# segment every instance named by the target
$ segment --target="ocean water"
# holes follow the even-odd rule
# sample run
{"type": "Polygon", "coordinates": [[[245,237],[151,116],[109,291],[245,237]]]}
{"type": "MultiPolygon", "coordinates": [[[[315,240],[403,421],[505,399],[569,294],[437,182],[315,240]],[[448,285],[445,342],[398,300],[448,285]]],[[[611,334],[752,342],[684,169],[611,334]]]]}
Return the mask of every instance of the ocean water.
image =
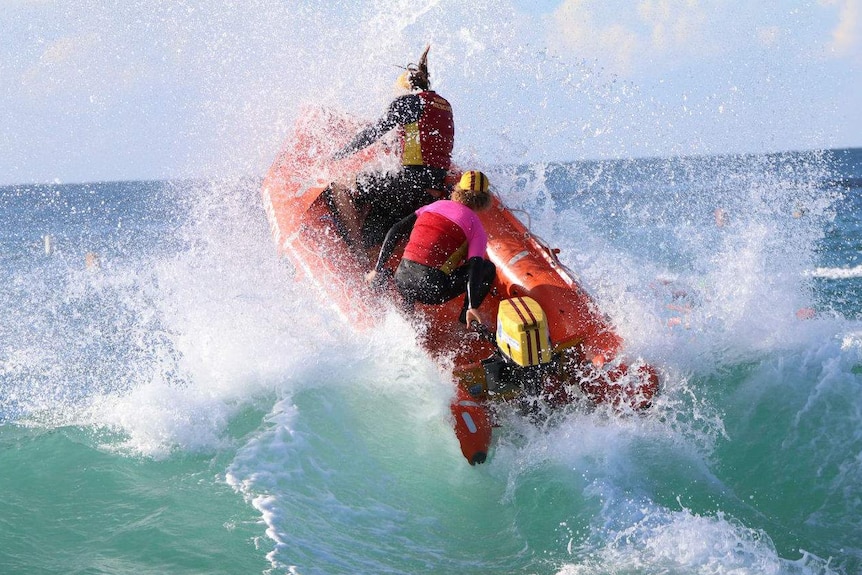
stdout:
{"type": "Polygon", "coordinates": [[[499,194],[553,246],[619,328],[629,354],[646,358],[660,369],[664,385],[654,408],[639,417],[619,417],[600,410],[563,412],[543,428],[511,415],[497,432],[488,463],[472,468],[462,458],[448,419],[449,381],[417,346],[410,327],[393,312],[375,332],[358,332],[343,324],[275,252],[259,197],[260,180],[164,181],[8,186],[0,192],[0,573],[129,574],[271,573],[324,574],[352,573],[711,574],[853,574],[862,572],[862,301],[862,149],[775,154],[518,165],[488,168],[499,194]]]}

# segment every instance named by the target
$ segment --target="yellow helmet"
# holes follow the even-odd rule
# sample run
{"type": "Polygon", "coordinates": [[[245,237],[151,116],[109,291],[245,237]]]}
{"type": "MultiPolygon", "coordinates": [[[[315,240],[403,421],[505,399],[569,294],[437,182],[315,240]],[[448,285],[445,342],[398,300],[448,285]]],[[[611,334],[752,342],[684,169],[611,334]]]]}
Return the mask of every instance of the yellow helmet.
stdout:
{"type": "Polygon", "coordinates": [[[412,86],[410,80],[410,73],[407,69],[401,74],[399,75],[396,81],[396,87],[402,90],[407,91],[412,91],[412,86]]]}
{"type": "Polygon", "coordinates": [[[479,171],[469,171],[464,173],[458,183],[454,187],[450,199],[466,206],[476,211],[480,211],[485,209],[491,205],[492,200],[489,188],[489,182],[487,176],[479,171]]]}
{"type": "Polygon", "coordinates": [[[459,181],[458,186],[462,189],[480,193],[484,193],[488,192],[489,186],[489,181],[486,175],[479,171],[474,171],[464,172],[459,181]]]}
{"type": "Polygon", "coordinates": [[[427,57],[430,47],[430,43],[425,49],[420,57],[418,64],[408,64],[403,72],[398,78],[396,82],[396,87],[411,91],[415,89],[422,90],[428,90],[430,87],[429,75],[427,65],[427,57]]]}

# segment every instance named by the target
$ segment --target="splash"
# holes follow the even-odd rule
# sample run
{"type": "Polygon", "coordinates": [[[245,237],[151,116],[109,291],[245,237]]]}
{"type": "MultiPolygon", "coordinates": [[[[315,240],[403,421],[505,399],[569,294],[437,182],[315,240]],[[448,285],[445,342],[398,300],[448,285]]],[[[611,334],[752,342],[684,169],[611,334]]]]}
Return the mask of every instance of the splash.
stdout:
{"type": "MultiPolygon", "coordinates": [[[[26,256],[1,254],[18,268],[0,302],[12,321],[4,323],[0,410],[4,419],[52,429],[69,424],[104,431],[96,441],[105,449],[160,459],[186,454],[230,453],[225,478],[262,518],[261,542],[273,569],[331,572],[359,566],[394,572],[425,570],[512,572],[831,572],[822,556],[837,555],[850,572],[858,563],[857,491],[858,408],[851,398],[859,361],[858,329],[819,310],[811,322],[795,314],[812,303],[811,270],[817,270],[817,249],[836,199],[819,184],[834,175],[824,153],[728,157],[733,148],[768,147],[770,117],[746,123],[748,94],[771,93],[777,106],[798,101],[800,92],[776,93],[744,76],[708,95],[679,94],[681,105],[658,106],[649,86],[616,75],[582,54],[562,53],[545,41],[546,21],[505,2],[282,3],[262,1],[222,7],[199,2],[152,6],[87,3],[66,42],[55,28],[44,27],[55,58],[66,57],[93,76],[31,76],[33,95],[58,104],[71,92],[75,106],[53,106],[85,119],[108,120],[112,102],[144,92],[147,114],[166,106],[154,130],[129,128],[128,134],[150,134],[154,161],[191,174],[223,174],[231,178],[179,184],[166,212],[136,206],[89,235],[110,237],[107,247],[41,229],[26,256]],[[529,215],[534,230],[555,247],[617,324],[631,351],[663,366],[666,386],[655,409],[643,418],[615,419],[600,411],[567,413],[549,428],[509,425],[486,468],[475,474],[461,463],[445,415],[447,383],[414,345],[406,324],[392,317],[382,333],[363,336],[341,326],[276,256],[260,206],[257,177],[269,165],[299,110],[309,102],[343,108],[369,120],[384,110],[398,69],[430,42],[431,81],[456,107],[457,163],[488,170],[501,196],[529,215]],[[673,123],[696,125],[717,115],[732,119],[713,137],[678,138],[673,123]],[[55,233],[55,256],[32,272],[18,264],[40,249],[43,233],[55,233]],[[143,67],[132,61],[115,31],[147,47],[143,67]],[[585,157],[613,158],[660,154],[674,158],[570,162],[585,157]],[[165,238],[133,233],[135,219],[151,223],[165,238]],[[794,472],[781,488],[797,495],[787,502],[768,478],[786,476],[794,472]],[[86,270],[83,253],[99,253],[99,270],[86,270]],[[166,71],[176,85],[153,82],[166,71]],[[711,149],[722,156],[690,156],[711,149]],[[821,467],[806,463],[826,454],[821,467]],[[816,507],[803,503],[815,492],[816,507]]],[[[106,162],[128,157],[131,136],[118,135],[106,162]]],[[[101,158],[91,143],[82,153],[101,158]]],[[[138,194],[164,200],[163,192],[138,194]]]]}

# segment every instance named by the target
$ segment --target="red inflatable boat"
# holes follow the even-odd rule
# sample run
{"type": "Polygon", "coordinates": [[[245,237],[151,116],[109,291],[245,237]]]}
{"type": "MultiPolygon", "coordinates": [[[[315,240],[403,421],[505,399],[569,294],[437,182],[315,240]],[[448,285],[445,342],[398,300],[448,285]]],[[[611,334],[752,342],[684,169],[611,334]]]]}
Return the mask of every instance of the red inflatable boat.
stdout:
{"type": "MultiPolygon", "coordinates": [[[[540,402],[551,407],[581,401],[611,405],[623,411],[648,408],[660,385],[655,369],[645,364],[630,368],[618,358],[622,342],[591,299],[557,257],[558,251],[550,248],[532,234],[497,197],[491,208],[479,214],[489,238],[487,252],[497,268],[497,278],[481,309],[496,330],[470,333],[458,321],[461,297],[440,306],[416,306],[415,316],[424,348],[442,366],[451,366],[454,390],[451,408],[455,431],[465,458],[472,464],[484,462],[491,444],[494,406],[499,402],[515,402],[528,412],[540,402]]],[[[372,327],[385,305],[398,298],[393,289],[376,293],[363,281],[368,263],[352,253],[337,229],[326,190],[334,182],[348,182],[355,174],[386,158],[387,151],[379,144],[334,163],[330,156],[356,132],[358,123],[332,110],[307,110],[296,123],[293,133],[265,177],[262,187],[263,202],[278,250],[292,262],[299,273],[316,287],[346,320],[358,328],[372,327]]]]}

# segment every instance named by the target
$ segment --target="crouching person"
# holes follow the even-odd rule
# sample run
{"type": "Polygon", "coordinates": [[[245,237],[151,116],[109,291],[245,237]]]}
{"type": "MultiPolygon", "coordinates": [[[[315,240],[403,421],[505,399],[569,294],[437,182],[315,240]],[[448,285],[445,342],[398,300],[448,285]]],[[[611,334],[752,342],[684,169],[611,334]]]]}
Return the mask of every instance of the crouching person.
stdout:
{"type": "Polygon", "coordinates": [[[484,324],[478,308],[491,289],[496,272],[495,266],[486,256],[487,235],[476,213],[488,208],[491,203],[488,178],[480,171],[469,171],[464,174],[454,188],[449,200],[440,200],[420,208],[393,225],[388,232],[380,251],[375,268],[366,275],[366,280],[374,285],[380,281],[380,273],[400,240],[409,235],[409,239],[393,280],[409,310],[415,302],[426,304],[441,304],[466,293],[459,320],[469,326],[474,321],[484,324]]]}

